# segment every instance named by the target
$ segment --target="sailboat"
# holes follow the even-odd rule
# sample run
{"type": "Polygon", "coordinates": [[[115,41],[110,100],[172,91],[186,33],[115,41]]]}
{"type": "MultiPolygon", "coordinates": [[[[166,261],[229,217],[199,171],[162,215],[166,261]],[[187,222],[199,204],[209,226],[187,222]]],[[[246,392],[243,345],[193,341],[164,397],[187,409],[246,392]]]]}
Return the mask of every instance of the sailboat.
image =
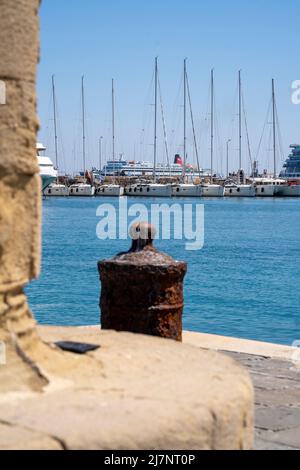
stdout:
{"type": "Polygon", "coordinates": [[[241,76],[241,72],[240,70],[238,75],[239,93],[239,169],[237,175],[237,182],[230,182],[225,185],[225,196],[234,197],[255,197],[256,193],[255,186],[250,184],[246,184],[246,180],[244,171],[242,168],[242,99],[241,76]]]}
{"type": "Polygon", "coordinates": [[[130,185],[125,188],[125,193],[130,196],[162,197],[172,197],[172,184],[163,184],[157,183],[156,166],[157,168],[157,118],[158,96],[158,59],[156,56],[155,61],[155,88],[154,93],[155,97],[154,116],[154,140],[153,144],[154,150],[153,183],[141,183],[130,185]]]}
{"type": "MultiPolygon", "coordinates": [[[[186,139],[187,117],[187,91],[189,94],[188,84],[187,69],[186,64],[187,60],[185,58],[184,63],[184,101],[183,105],[184,119],[183,132],[184,130],[184,140],[183,138],[184,147],[183,154],[184,152],[183,162],[182,183],[172,185],[172,195],[176,197],[201,197],[202,193],[200,185],[189,184],[185,182],[186,172],[186,159],[187,155],[186,150],[186,145],[187,137],[186,139]]],[[[193,117],[191,107],[191,100],[190,103],[190,107],[192,119],[193,130],[194,132],[194,128],[193,117]]],[[[197,145],[195,145],[196,151],[197,153],[197,145]]],[[[189,96],[190,99],[190,93],[189,96]]],[[[195,138],[195,132],[194,135],[195,138]]],[[[198,152],[197,155],[198,158],[198,152]]]]}
{"type": "MultiPolygon", "coordinates": [[[[278,179],[277,174],[277,169],[276,132],[276,103],[274,79],[272,79],[272,113],[273,135],[273,160],[274,164],[273,177],[252,178],[256,186],[256,192],[257,196],[272,196],[295,197],[300,197],[300,183],[294,178],[289,178],[289,171],[281,171],[278,179]]],[[[285,164],[285,168],[290,165],[294,172],[297,173],[297,166],[295,163],[297,160],[297,145],[292,145],[293,151],[289,158],[285,164]]]]}
{"type": "Polygon", "coordinates": [[[213,178],[214,156],[214,109],[215,105],[214,103],[215,99],[214,94],[214,71],[212,68],[211,73],[211,179],[210,183],[205,183],[201,184],[202,194],[203,197],[223,197],[225,192],[224,187],[220,185],[213,183],[213,178]]]}
{"type": "Polygon", "coordinates": [[[124,188],[118,184],[116,184],[115,177],[115,98],[114,79],[112,79],[112,147],[113,179],[113,184],[103,184],[96,189],[95,196],[105,196],[118,197],[123,196],[124,192],[124,188]]]}
{"type": "MultiPolygon", "coordinates": [[[[49,185],[43,192],[44,196],[64,197],[69,195],[69,189],[65,184],[60,184],[57,175],[56,181],[49,185]]],[[[53,106],[54,128],[55,150],[55,161],[56,167],[58,170],[58,147],[57,124],[56,101],[55,85],[54,74],[52,77],[52,92],[53,106]]]]}
{"type": "MultiPolygon", "coordinates": [[[[276,129],[275,98],[275,90],[274,79],[272,79],[272,113],[273,135],[273,153],[274,169],[273,176],[263,176],[261,177],[257,176],[253,176],[251,180],[255,186],[256,190],[256,196],[261,197],[273,197],[277,191],[277,186],[285,183],[284,180],[280,181],[280,180],[276,178],[276,129]]],[[[255,171],[252,172],[255,173],[255,171]]]]}
{"type": "Polygon", "coordinates": [[[85,178],[86,166],[86,149],[85,145],[86,141],[85,126],[85,105],[84,82],[84,76],[82,77],[81,86],[82,108],[82,134],[83,156],[83,163],[84,177],[85,181],[83,182],[74,184],[70,186],[70,190],[69,195],[74,196],[89,197],[94,196],[95,192],[95,188],[91,184],[87,183],[85,178]]]}

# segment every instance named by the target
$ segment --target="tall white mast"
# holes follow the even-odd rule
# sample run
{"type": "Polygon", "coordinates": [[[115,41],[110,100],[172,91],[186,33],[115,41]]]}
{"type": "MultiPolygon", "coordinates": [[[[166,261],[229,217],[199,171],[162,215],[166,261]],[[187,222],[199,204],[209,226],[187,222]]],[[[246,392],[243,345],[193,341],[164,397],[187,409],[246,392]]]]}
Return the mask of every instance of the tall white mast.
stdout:
{"type": "Polygon", "coordinates": [[[101,174],[102,166],[102,144],[103,136],[100,136],[99,141],[99,170],[101,174]]]}
{"type": "Polygon", "coordinates": [[[212,69],[211,72],[211,183],[213,180],[213,176],[214,156],[214,69],[212,69]]]}
{"type": "Polygon", "coordinates": [[[276,112],[275,93],[275,83],[273,78],[272,81],[272,102],[273,122],[273,148],[274,168],[274,178],[276,178],[277,169],[276,166],[276,112]]]}
{"type": "Polygon", "coordinates": [[[188,76],[186,71],[186,76],[187,92],[190,110],[190,114],[192,127],[194,144],[194,147],[196,155],[197,165],[199,177],[200,180],[201,178],[200,166],[199,159],[199,155],[197,141],[196,135],[194,118],[192,106],[191,96],[188,76]]]}
{"type": "Polygon", "coordinates": [[[86,144],[85,125],[85,103],[84,84],[84,76],[82,76],[82,100],[82,129],[83,135],[82,133],[83,141],[83,167],[84,175],[85,177],[86,163],[86,144]]]}
{"type": "Polygon", "coordinates": [[[239,87],[239,170],[243,169],[242,168],[242,101],[241,82],[241,69],[239,72],[239,79],[238,77],[239,87]]]}
{"type": "Polygon", "coordinates": [[[186,169],[186,125],[187,121],[186,110],[187,87],[186,80],[186,74],[187,76],[186,69],[186,64],[187,60],[185,57],[184,62],[184,146],[183,165],[183,182],[185,182],[185,178],[186,172],[185,167],[186,169]]]}
{"type": "Polygon", "coordinates": [[[114,83],[114,79],[112,79],[112,149],[113,167],[113,171],[114,175],[113,180],[115,183],[115,96],[114,83]]]}
{"type": "Polygon", "coordinates": [[[53,105],[54,125],[55,146],[55,154],[56,168],[58,168],[58,145],[57,126],[57,122],[56,103],[55,82],[55,78],[53,74],[52,77],[52,91],[53,105]]]}
{"type": "Polygon", "coordinates": [[[167,136],[166,124],[165,120],[163,103],[160,82],[159,77],[158,79],[158,85],[160,101],[161,108],[161,112],[163,128],[164,137],[165,149],[167,159],[167,163],[169,170],[169,176],[171,176],[171,169],[170,165],[169,152],[167,136]]]}
{"type": "Polygon", "coordinates": [[[154,158],[153,179],[155,183],[156,181],[156,171],[157,151],[157,103],[158,83],[158,59],[156,56],[155,61],[155,102],[154,123],[154,158]]]}

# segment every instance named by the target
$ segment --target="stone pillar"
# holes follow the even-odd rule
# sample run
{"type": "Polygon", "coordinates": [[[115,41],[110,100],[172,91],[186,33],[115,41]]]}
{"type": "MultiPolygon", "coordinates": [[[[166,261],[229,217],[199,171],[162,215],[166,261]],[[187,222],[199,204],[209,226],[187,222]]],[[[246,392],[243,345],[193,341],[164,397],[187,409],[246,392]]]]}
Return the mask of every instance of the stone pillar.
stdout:
{"type": "Polygon", "coordinates": [[[38,129],[36,114],[35,80],[39,51],[39,21],[38,16],[39,0],[0,0],[0,79],[2,94],[0,103],[0,341],[5,344],[8,367],[0,367],[0,391],[15,390],[42,385],[43,381],[26,356],[28,351],[38,340],[34,321],[29,309],[23,289],[28,282],[39,274],[40,258],[40,240],[41,188],[38,163],[36,157],[36,133],[38,129]]]}

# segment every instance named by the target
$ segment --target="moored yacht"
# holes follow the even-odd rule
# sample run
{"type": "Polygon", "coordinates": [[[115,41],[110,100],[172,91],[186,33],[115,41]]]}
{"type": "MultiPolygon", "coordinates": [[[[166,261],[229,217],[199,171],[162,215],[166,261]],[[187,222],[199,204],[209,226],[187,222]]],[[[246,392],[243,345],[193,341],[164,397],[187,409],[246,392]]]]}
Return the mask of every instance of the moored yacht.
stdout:
{"type": "MultiPolygon", "coordinates": [[[[175,157],[175,162],[181,161],[182,167],[181,182],[177,184],[172,185],[172,195],[176,197],[201,197],[202,192],[201,191],[200,185],[191,184],[187,183],[186,178],[186,160],[187,156],[186,151],[186,140],[187,108],[187,95],[189,99],[190,108],[192,124],[194,138],[194,142],[197,159],[198,163],[198,150],[195,138],[193,115],[191,104],[190,94],[188,84],[188,79],[186,67],[186,58],[184,61],[184,91],[183,114],[183,123],[184,121],[183,130],[183,141],[184,145],[183,154],[183,162],[178,154],[175,157]]],[[[198,169],[199,171],[199,164],[198,169]]]]}
{"type": "MultiPolygon", "coordinates": [[[[57,178],[56,182],[51,183],[43,192],[44,196],[64,197],[69,195],[69,188],[64,184],[59,183],[57,178]]],[[[52,75],[52,95],[53,107],[54,129],[54,136],[55,152],[55,156],[57,172],[58,177],[58,143],[57,126],[56,103],[55,83],[54,79],[54,75],[52,75]]]]}
{"type": "Polygon", "coordinates": [[[66,185],[58,183],[53,183],[47,187],[43,192],[44,196],[57,197],[64,197],[69,196],[69,189],[66,185]]]}
{"type": "Polygon", "coordinates": [[[201,186],[202,196],[205,197],[224,197],[225,193],[225,188],[222,186],[217,184],[207,183],[208,184],[203,183],[201,186]]]}
{"type": "Polygon", "coordinates": [[[284,182],[282,183],[276,187],[276,191],[275,195],[277,196],[286,197],[300,197],[300,185],[298,181],[296,180],[291,180],[285,181],[287,180],[280,180],[284,182]]]}
{"type": "Polygon", "coordinates": [[[214,134],[215,124],[215,108],[214,75],[214,71],[212,68],[211,73],[211,121],[210,125],[211,137],[210,135],[211,143],[211,175],[209,183],[202,183],[201,187],[202,189],[202,197],[223,197],[225,193],[225,190],[223,186],[213,183],[214,154],[215,140],[214,134]]]}
{"type": "Polygon", "coordinates": [[[255,187],[256,192],[256,196],[263,197],[284,196],[287,189],[289,185],[285,179],[281,178],[275,178],[271,176],[270,177],[266,176],[259,177],[254,177],[250,179],[255,187]]]}
{"type": "Polygon", "coordinates": [[[202,195],[201,185],[189,184],[185,184],[181,183],[183,184],[176,184],[172,185],[172,195],[176,197],[201,197],[202,195]]]}
{"type": "Polygon", "coordinates": [[[225,182],[225,196],[232,197],[255,197],[256,195],[256,189],[254,185],[255,184],[246,184],[246,179],[245,174],[243,170],[239,170],[237,174],[237,181],[231,181],[225,182]]]}
{"type": "Polygon", "coordinates": [[[225,196],[230,197],[255,197],[256,195],[256,189],[254,185],[255,184],[246,184],[246,180],[244,171],[243,170],[239,170],[237,174],[237,181],[231,181],[225,182],[225,196]]]}
{"type": "Polygon", "coordinates": [[[238,76],[239,113],[238,112],[239,120],[239,169],[237,173],[236,181],[228,181],[225,185],[225,196],[230,197],[256,197],[256,190],[254,184],[246,184],[246,179],[244,170],[242,168],[242,92],[241,75],[241,71],[239,71],[238,76]]]}
{"type": "Polygon", "coordinates": [[[97,196],[103,196],[120,197],[124,195],[124,189],[122,186],[115,184],[103,184],[96,189],[95,194],[97,196]]]}
{"type": "MultiPolygon", "coordinates": [[[[112,87],[111,91],[112,97],[112,157],[113,157],[111,162],[112,168],[113,184],[102,184],[96,189],[95,194],[97,196],[120,197],[124,195],[124,188],[115,182],[115,178],[116,172],[119,173],[120,163],[122,168],[122,162],[116,162],[115,159],[115,98],[114,79],[112,79],[112,87]]],[[[100,175],[101,177],[101,172],[100,175]]]]}
{"type": "Polygon", "coordinates": [[[266,176],[259,178],[255,176],[252,180],[256,187],[257,195],[260,196],[269,196],[296,197],[300,197],[300,145],[296,144],[291,145],[290,147],[292,151],[284,163],[283,168],[279,175],[279,178],[276,177],[277,173],[277,142],[276,123],[277,121],[276,116],[277,110],[275,92],[275,84],[273,78],[272,83],[272,105],[273,151],[273,160],[274,166],[273,177],[266,177],[266,176]]]}
{"type": "Polygon", "coordinates": [[[154,78],[155,76],[154,84],[155,82],[154,91],[154,131],[153,152],[154,150],[153,159],[153,182],[149,183],[141,183],[129,185],[125,188],[125,194],[129,196],[161,197],[172,197],[172,184],[163,184],[157,183],[157,175],[156,171],[157,165],[157,121],[158,89],[159,85],[158,76],[158,60],[156,56],[155,61],[155,71],[154,78]]]}
{"type": "Polygon", "coordinates": [[[231,182],[232,183],[225,184],[225,196],[230,197],[255,197],[256,193],[255,187],[252,185],[243,184],[239,184],[231,182]]]}
{"type": "Polygon", "coordinates": [[[287,187],[282,187],[282,193],[279,192],[279,195],[281,195],[285,197],[300,197],[300,185],[298,184],[294,184],[291,182],[289,182],[287,187]]]}
{"type": "Polygon", "coordinates": [[[272,197],[275,195],[276,189],[276,181],[274,178],[260,177],[262,178],[257,177],[252,179],[252,183],[254,184],[255,188],[256,196],[261,197],[272,197]]]}
{"type": "Polygon", "coordinates": [[[44,191],[57,177],[57,171],[54,167],[53,163],[49,157],[43,156],[40,154],[46,150],[46,148],[41,143],[37,143],[36,147],[37,153],[37,157],[39,166],[42,185],[42,190],[44,191]]]}
{"type": "Polygon", "coordinates": [[[72,185],[71,185],[69,189],[69,196],[87,197],[91,197],[95,195],[95,187],[87,183],[77,183],[72,185]]]}
{"type": "Polygon", "coordinates": [[[136,196],[157,197],[172,197],[172,185],[170,184],[148,183],[150,184],[144,183],[138,183],[140,184],[135,184],[125,187],[125,194],[129,196],[136,196]]]}
{"type": "Polygon", "coordinates": [[[85,98],[84,89],[84,76],[82,76],[81,85],[82,110],[82,132],[83,154],[83,169],[84,181],[73,184],[69,187],[69,196],[76,197],[91,197],[95,195],[95,187],[87,182],[86,178],[86,145],[85,122],[85,101],[84,96],[85,98]]]}

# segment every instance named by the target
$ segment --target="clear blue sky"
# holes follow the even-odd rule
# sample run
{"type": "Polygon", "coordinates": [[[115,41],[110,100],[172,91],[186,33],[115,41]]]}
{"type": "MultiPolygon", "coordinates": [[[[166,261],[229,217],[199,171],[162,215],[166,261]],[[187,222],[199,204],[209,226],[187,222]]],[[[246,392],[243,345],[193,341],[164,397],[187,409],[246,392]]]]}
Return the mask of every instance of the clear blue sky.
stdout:
{"type": "MultiPolygon", "coordinates": [[[[299,124],[300,118],[300,107],[291,103],[291,83],[300,78],[299,61],[299,30],[300,4],[298,0],[240,0],[216,1],[184,0],[112,0],[108,1],[90,0],[43,0],[41,10],[41,60],[38,77],[38,108],[41,125],[40,139],[47,145],[49,155],[54,158],[53,125],[51,113],[51,75],[55,73],[59,118],[60,169],[71,171],[82,169],[82,159],[80,136],[80,79],[85,74],[87,127],[87,161],[89,166],[98,164],[98,139],[102,134],[104,158],[111,158],[110,90],[112,76],[116,83],[116,151],[129,159],[152,159],[153,96],[151,85],[155,55],[159,57],[160,79],[171,155],[176,151],[182,152],[182,91],[180,87],[184,57],[188,57],[188,71],[202,166],[209,167],[209,154],[208,101],[210,69],[215,68],[217,121],[216,138],[216,169],[225,171],[225,141],[231,137],[230,169],[238,167],[237,137],[238,131],[235,101],[238,69],[242,69],[243,86],[252,154],[255,156],[265,120],[271,92],[271,78],[276,79],[277,101],[284,153],[288,153],[289,144],[300,140],[299,124]]],[[[259,156],[260,168],[271,167],[271,155],[269,151],[269,123],[259,156]]],[[[159,120],[159,160],[165,160],[161,121],[159,120]]],[[[192,162],[194,158],[191,129],[189,123],[188,140],[188,159],[192,162]]],[[[244,138],[243,167],[248,168],[248,154],[246,140],[244,138]]]]}

